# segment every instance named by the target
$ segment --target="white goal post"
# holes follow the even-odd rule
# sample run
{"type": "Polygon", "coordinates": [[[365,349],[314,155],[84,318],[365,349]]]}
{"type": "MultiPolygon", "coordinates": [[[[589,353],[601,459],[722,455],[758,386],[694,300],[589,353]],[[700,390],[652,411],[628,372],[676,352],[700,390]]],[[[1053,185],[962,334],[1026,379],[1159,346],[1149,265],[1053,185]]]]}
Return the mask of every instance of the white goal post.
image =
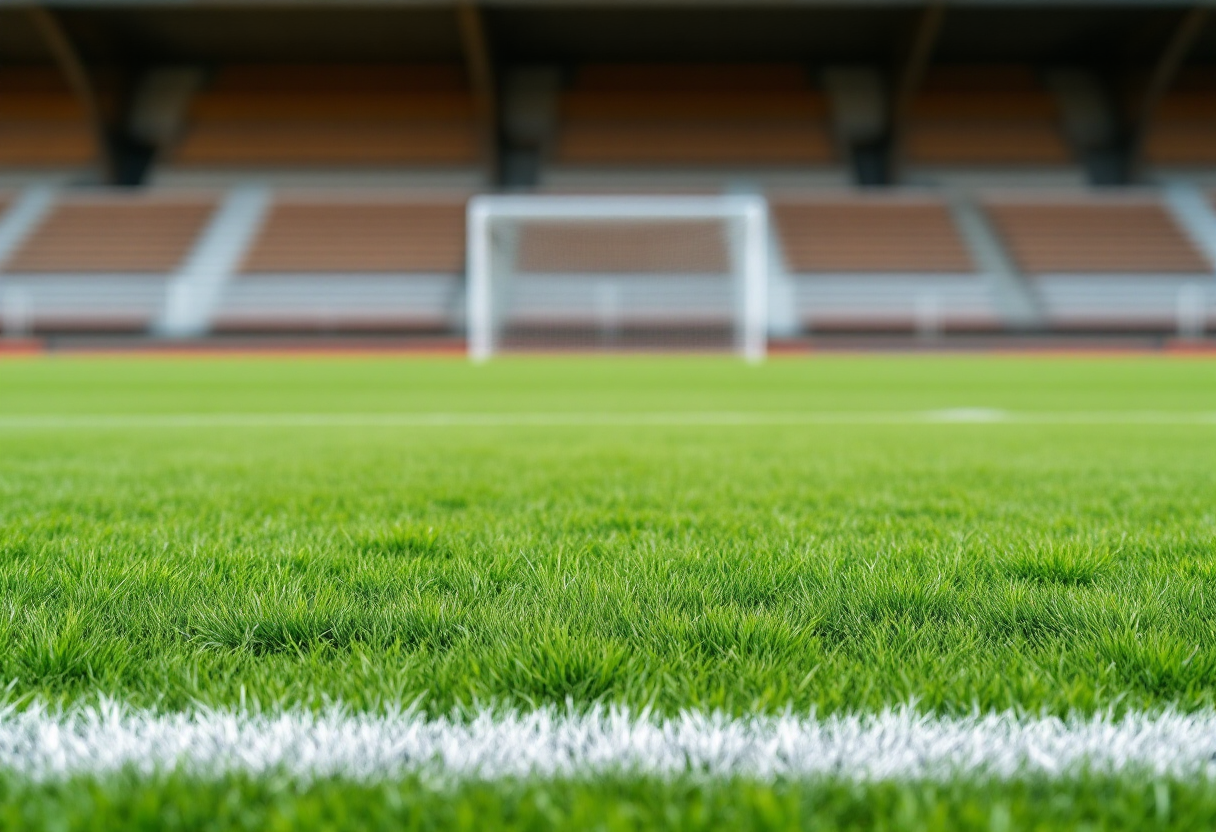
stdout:
{"type": "Polygon", "coordinates": [[[719,349],[736,352],[752,363],[764,359],[767,341],[768,220],[766,200],[750,195],[655,196],[480,195],[470,199],[467,216],[467,330],[469,358],[477,362],[509,349],[719,349]]]}

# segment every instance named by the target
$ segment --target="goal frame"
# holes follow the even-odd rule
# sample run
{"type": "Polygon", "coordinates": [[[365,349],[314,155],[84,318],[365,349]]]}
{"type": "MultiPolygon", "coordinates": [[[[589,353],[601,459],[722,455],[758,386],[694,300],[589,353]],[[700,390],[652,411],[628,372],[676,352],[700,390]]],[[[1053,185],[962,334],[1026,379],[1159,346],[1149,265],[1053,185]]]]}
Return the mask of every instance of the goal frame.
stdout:
{"type": "Polygon", "coordinates": [[[470,360],[484,363],[496,352],[491,277],[491,221],[496,218],[579,223],[598,220],[738,220],[743,230],[740,258],[743,285],[741,295],[742,309],[737,320],[736,351],[749,363],[760,363],[767,353],[768,211],[765,198],[755,195],[713,195],[693,196],[627,195],[477,195],[470,199],[467,209],[467,347],[470,360]]]}

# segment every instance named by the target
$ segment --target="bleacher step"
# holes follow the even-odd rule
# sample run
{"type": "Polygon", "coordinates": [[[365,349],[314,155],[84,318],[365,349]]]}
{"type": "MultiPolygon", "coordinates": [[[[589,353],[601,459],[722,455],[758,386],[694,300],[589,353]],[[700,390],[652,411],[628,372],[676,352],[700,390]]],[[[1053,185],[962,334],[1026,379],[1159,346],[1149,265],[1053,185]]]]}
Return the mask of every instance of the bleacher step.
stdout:
{"type": "Polygon", "coordinates": [[[270,192],[265,186],[249,185],[236,188],[228,193],[179,271],[171,279],[164,308],[154,328],[157,334],[171,338],[192,337],[206,334],[225,287],[237,269],[260,229],[270,204],[270,192]]]}
{"type": "Polygon", "coordinates": [[[950,200],[950,209],[958,230],[990,292],[993,304],[1008,327],[1014,330],[1038,329],[1043,327],[1046,317],[1031,287],[1005,249],[998,235],[981,208],[969,195],[955,193],[950,200]]]}

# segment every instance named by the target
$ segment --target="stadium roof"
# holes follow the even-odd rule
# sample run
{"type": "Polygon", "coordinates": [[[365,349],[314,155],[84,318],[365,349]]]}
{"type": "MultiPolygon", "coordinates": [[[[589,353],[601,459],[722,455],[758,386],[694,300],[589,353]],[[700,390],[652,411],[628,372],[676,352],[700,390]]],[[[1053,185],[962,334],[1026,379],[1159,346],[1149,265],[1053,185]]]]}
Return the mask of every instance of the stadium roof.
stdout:
{"type": "MultiPolygon", "coordinates": [[[[921,0],[734,0],[484,0],[485,20],[496,60],[511,63],[601,61],[794,61],[820,63],[889,63],[914,29],[925,3],[921,0]]],[[[80,0],[55,0],[56,14],[84,60],[99,62],[350,61],[441,61],[462,59],[456,0],[80,0]]],[[[1139,65],[1154,62],[1187,6],[1174,0],[1072,0],[1067,4],[1052,0],[950,0],[934,51],[935,62],[1017,62],[1039,64],[1139,65]]],[[[21,4],[0,0],[0,62],[47,61],[47,50],[21,4]]],[[[1216,25],[1206,25],[1189,52],[1189,61],[1216,61],[1216,25]]]]}

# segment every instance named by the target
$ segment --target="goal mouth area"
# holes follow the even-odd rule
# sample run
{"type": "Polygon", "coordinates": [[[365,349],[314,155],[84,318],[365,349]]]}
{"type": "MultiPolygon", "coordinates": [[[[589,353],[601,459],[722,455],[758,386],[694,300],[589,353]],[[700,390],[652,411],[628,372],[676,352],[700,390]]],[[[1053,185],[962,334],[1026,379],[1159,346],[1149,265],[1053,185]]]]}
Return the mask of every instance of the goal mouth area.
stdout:
{"type": "Polygon", "coordinates": [[[766,202],[760,196],[485,195],[472,198],[468,207],[468,341],[470,358],[480,361],[507,351],[711,352],[736,353],[755,362],[766,352],[768,219],[766,202]]]}

